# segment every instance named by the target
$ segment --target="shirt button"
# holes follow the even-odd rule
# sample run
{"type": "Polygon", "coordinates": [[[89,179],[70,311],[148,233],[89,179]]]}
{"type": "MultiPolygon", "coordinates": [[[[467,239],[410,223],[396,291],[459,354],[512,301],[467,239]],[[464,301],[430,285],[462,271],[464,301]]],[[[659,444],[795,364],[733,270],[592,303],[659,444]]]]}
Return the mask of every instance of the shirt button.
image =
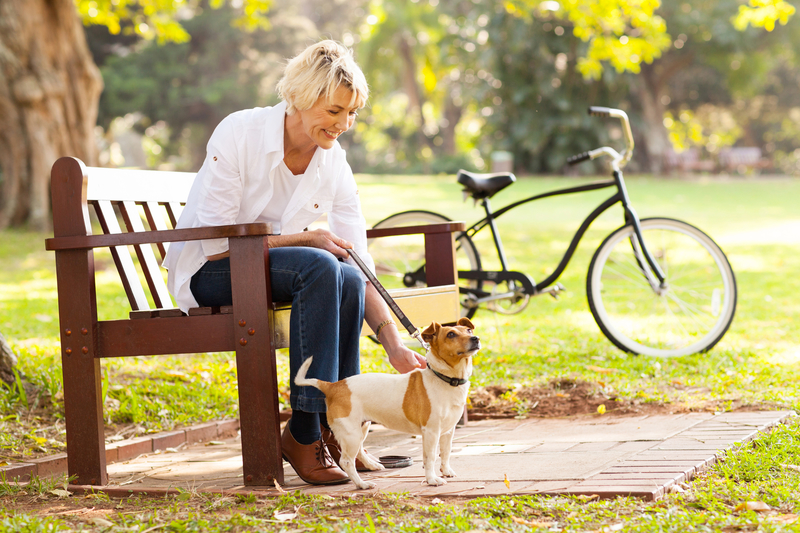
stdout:
{"type": "Polygon", "coordinates": [[[318,204],[314,204],[314,208],[317,209],[319,208],[319,205],[318,204]]]}

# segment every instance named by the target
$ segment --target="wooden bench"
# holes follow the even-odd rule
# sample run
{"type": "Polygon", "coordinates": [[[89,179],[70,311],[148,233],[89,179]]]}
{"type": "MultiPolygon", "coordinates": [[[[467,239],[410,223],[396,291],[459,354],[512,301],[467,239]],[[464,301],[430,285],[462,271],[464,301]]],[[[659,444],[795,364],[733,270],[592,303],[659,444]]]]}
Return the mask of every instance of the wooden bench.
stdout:
{"type": "Polygon", "coordinates": [[[719,159],[720,169],[725,172],[732,173],[737,173],[743,175],[750,171],[757,171],[761,169],[766,169],[771,167],[771,161],[763,157],[761,148],[757,147],[728,147],[720,150],[719,159]]]}
{"type": "Polygon", "coordinates": [[[681,173],[692,172],[713,172],[716,167],[715,161],[701,158],[700,151],[696,148],[689,148],[679,152],[669,149],[664,153],[664,166],[667,173],[676,170],[681,173]]]}
{"type": "MultiPolygon", "coordinates": [[[[107,481],[100,364],[102,358],[154,355],[235,351],[237,371],[244,484],[257,486],[283,483],[275,349],[288,346],[289,305],[272,303],[270,294],[268,241],[271,229],[264,223],[173,230],[195,175],[188,173],[88,168],[76,158],[60,158],[51,170],[54,237],[46,240],[46,249],[55,250],[69,475],[77,485],[106,485],[107,481]],[[185,314],[175,307],[167,290],[159,263],[171,242],[228,237],[231,260],[233,305],[227,308],[197,308],[185,314]],[[95,286],[94,248],[109,247],[132,309],[127,319],[100,321],[95,286]],[[103,233],[93,234],[90,206],[103,233]],[[135,249],[136,262],[129,248],[135,249]]],[[[428,287],[396,292],[398,304],[419,328],[435,320],[441,323],[455,322],[460,317],[453,231],[464,231],[463,222],[367,231],[370,238],[419,233],[424,235],[428,287]]],[[[373,333],[366,325],[363,334],[373,333]]]]}

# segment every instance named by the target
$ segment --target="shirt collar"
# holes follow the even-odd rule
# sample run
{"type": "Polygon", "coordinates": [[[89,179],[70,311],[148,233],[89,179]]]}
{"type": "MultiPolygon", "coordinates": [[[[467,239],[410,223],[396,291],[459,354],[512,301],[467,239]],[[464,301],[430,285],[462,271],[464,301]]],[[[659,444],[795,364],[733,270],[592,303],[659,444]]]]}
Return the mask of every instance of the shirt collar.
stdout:
{"type": "Polygon", "coordinates": [[[265,118],[268,125],[274,125],[274,129],[271,130],[271,134],[265,135],[265,139],[264,143],[265,153],[276,152],[283,152],[285,119],[287,103],[283,101],[278,104],[270,108],[265,118]]]}

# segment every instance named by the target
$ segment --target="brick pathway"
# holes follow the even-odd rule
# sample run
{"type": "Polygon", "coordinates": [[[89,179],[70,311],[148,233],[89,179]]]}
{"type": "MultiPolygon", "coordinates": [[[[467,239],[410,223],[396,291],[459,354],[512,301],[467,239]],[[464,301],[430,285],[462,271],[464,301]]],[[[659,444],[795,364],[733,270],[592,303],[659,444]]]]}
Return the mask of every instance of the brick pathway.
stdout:
{"type": "MultiPolygon", "coordinates": [[[[793,412],[770,411],[720,414],[700,413],[676,415],[577,417],[557,419],[496,420],[471,421],[467,427],[456,429],[451,463],[458,476],[441,487],[428,487],[423,480],[421,439],[375,425],[366,442],[368,450],[375,455],[409,455],[415,463],[411,467],[361,474],[363,478],[375,481],[382,492],[402,492],[426,496],[486,496],[506,494],[582,494],[609,497],[628,495],[653,500],[663,496],[673,485],[690,479],[713,463],[722,451],[731,449],[756,437],[758,433],[793,416],[793,412]]],[[[103,489],[116,496],[137,492],[160,493],[177,490],[223,492],[249,492],[276,495],[282,490],[337,495],[352,493],[355,489],[351,483],[327,487],[306,485],[286,463],[284,487],[243,487],[241,476],[241,446],[236,437],[215,441],[236,426],[228,423],[208,424],[189,429],[116,443],[109,448],[109,460],[118,459],[108,467],[110,482],[103,489]],[[191,442],[199,438],[212,439],[204,444],[191,442]]],[[[8,476],[12,471],[44,474],[58,472],[56,457],[30,464],[6,466],[8,476]]],[[[66,463],[61,456],[61,470],[66,463]]]]}

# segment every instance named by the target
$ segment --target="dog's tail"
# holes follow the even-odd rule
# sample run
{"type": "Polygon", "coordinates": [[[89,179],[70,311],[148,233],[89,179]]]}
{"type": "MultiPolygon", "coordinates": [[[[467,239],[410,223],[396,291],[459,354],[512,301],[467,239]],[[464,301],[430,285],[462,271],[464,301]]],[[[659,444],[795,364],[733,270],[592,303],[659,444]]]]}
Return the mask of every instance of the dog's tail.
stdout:
{"type": "Polygon", "coordinates": [[[307,373],[314,357],[309,357],[301,366],[295,378],[295,384],[299,386],[310,386],[316,388],[325,392],[326,386],[330,383],[313,378],[306,378],[307,373]]]}

